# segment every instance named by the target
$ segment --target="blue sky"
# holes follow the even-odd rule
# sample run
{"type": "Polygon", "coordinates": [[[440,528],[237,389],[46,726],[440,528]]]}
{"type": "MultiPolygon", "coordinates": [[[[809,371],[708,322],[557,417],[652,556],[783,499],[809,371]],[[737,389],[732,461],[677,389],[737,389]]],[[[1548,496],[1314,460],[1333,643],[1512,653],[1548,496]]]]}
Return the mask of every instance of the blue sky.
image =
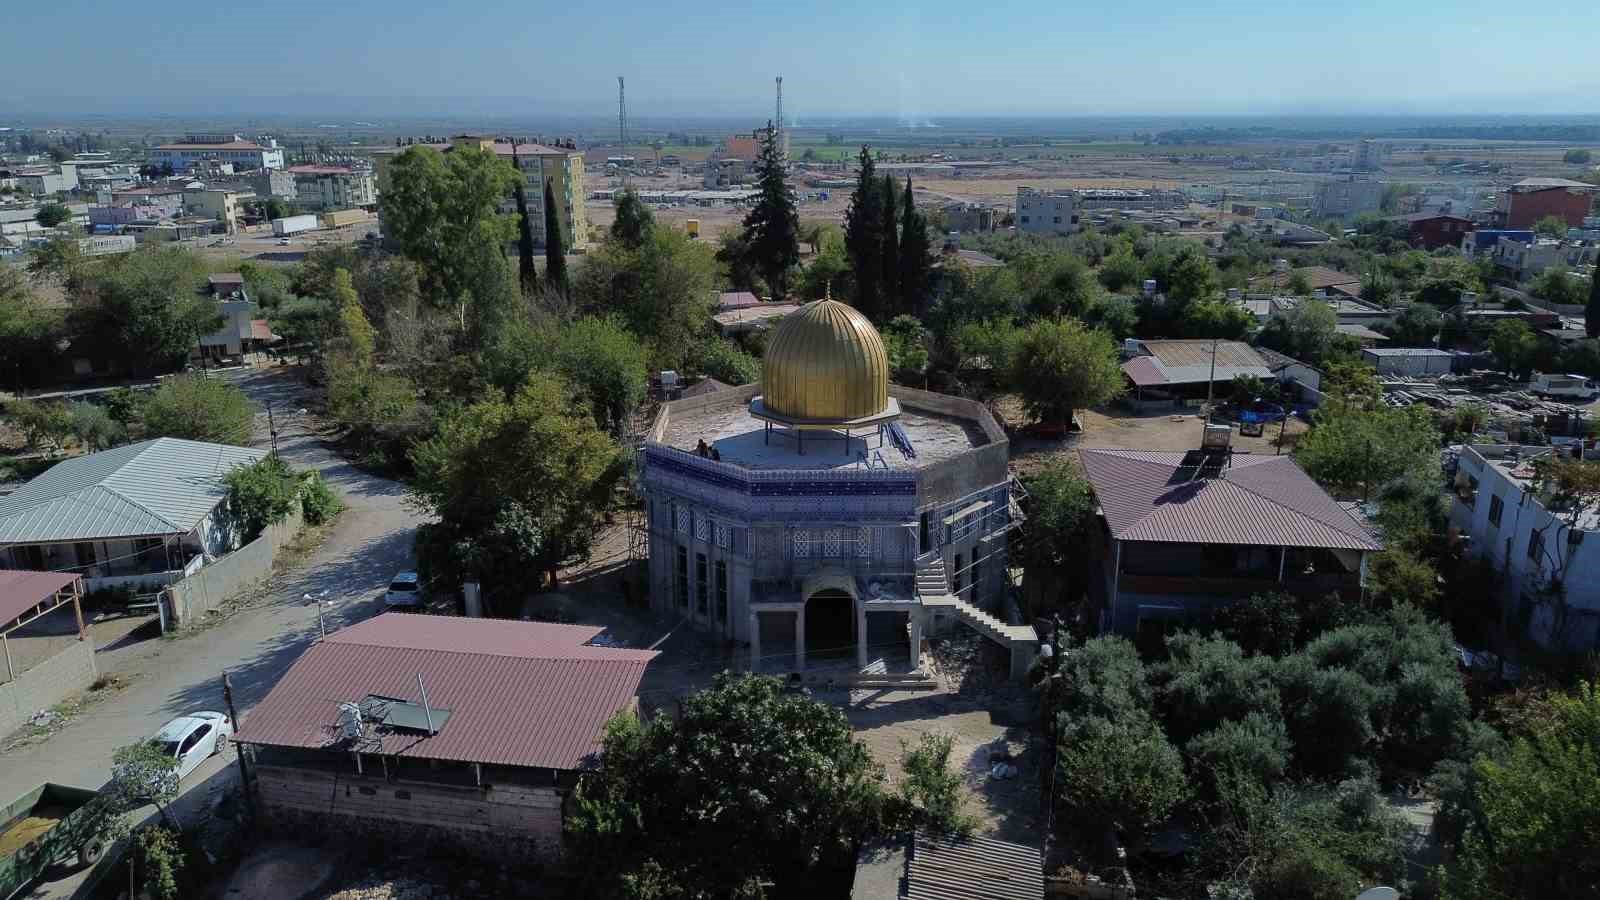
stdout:
{"type": "Polygon", "coordinates": [[[1592,2],[1507,3],[1502,0],[1289,2],[1227,0],[1182,4],[1136,1],[1089,4],[1059,0],[941,0],[791,4],[583,2],[564,4],[502,0],[281,0],[263,5],[195,4],[158,6],[97,0],[29,2],[0,29],[0,57],[14,77],[0,84],[0,111],[49,109],[280,112],[298,111],[450,113],[468,97],[476,110],[512,114],[598,114],[614,109],[616,74],[628,78],[630,111],[637,115],[752,115],[771,109],[773,75],[784,74],[786,107],[804,121],[836,114],[936,119],[940,115],[1467,113],[1600,113],[1600,19],[1592,2]]]}

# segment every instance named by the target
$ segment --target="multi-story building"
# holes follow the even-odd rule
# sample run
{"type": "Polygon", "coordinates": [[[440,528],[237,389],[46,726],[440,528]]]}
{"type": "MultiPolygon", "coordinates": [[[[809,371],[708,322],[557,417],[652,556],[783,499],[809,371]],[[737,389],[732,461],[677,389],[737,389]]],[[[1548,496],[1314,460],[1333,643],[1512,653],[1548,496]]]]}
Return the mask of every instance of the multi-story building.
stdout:
{"type": "Polygon", "coordinates": [[[1318,183],[1316,188],[1313,205],[1313,214],[1320,217],[1348,218],[1367,213],[1375,213],[1380,210],[1385,186],[1379,182],[1352,176],[1346,178],[1318,183]]]}
{"type": "Polygon", "coordinates": [[[1038,647],[1032,627],[1004,625],[991,614],[1007,608],[1007,532],[1018,519],[1007,464],[1007,437],[984,406],[973,401],[890,385],[883,341],[867,319],[845,304],[826,298],[806,305],[782,319],[769,340],[761,383],[665,403],[646,436],[641,461],[648,522],[650,603],[708,633],[749,644],[753,668],[794,672],[834,663],[855,670],[914,672],[920,668],[922,633],[959,618],[1011,651],[1013,675],[1023,673],[1038,647]]]}
{"type": "Polygon", "coordinates": [[[1591,215],[1596,186],[1582,182],[1558,178],[1526,178],[1502,192],[1498,198],[1493,217],[1498,227],[1509,229],[1528,229],[1550,215],[1562,220],[1570,227],[1581,227],[1585,218],[1591,215]]]}
{"type": "Polygon", "coordinates": [[[1595,247],[1549,239],[1518,240],[1510,237],[1500,237],[1490,255],[1490,259],[1498,270],[1520,281],[1533,279],[1547,269],[1553,267],[1579,267],[1593,261],[1595,247]]]}
{"type": "Polygon", "coordinates": [[[706,162],[703,183],[706,188],[721,188],[744,184],[751,177],[760,152],[760,132],[726,137],[722,143],[714,147],[706,162]]]}
{"type": "Polygon", "coordinates": [[[282,169],[264,169],[250,175],[242,180],[258,198],[273,198],[292,201],[298,199],[296,176],[282,169]]]}
{"type": "Polygon", "coordinates": [[[76,166],[71,163],[63,163],[57,168],[44,167],[20,171],[14,174],[16,187],[35,196],[48,196],[77,189],[79,185],[76,166]]]}
{"type": "Polygon", "coordinates": [[[1536,461],[1563,451],[1546,446],[1466,445],[1459,455],[1450,523],[1469,539],[1470,550],[1493,566],[1502,605],[1502,622],[1519,629],[1544,646],[1588,650],[1600,648],[1600,538],[1587,537],[1600,529],[1600,515],[1589,502],[1563,503],[1541,481],[1536,461]]]}
{"type": "Polygon", "coordinates": [[[182,141],[159,146],[150,150],[149,163],[156,166],[168,165],[175,172],[187,172],[199,161],[213,161],[232,164],[237,171],[261,169],[280,169],[284,167],[284,155],[274,139],[263,145],[236,135],[220,134],[190,134],[182,141]]]}
{"type": "Polygon", "coordinates": [[[1037,234],[1069,234],[1077,232],[1080,228],[1076,193],[1072,191],[1041,191],[1028,187],[1018,187],[1015,220],[1019,231],[1037,234]]]}
{"type": "Polygon", "coordinates": [[[223,189],[193,188],[184,191],[184,204],[187,211],[194,215],[217,220],[224,233],[233,234],[238,231],[240,216],[239,203],[250,196],[223,189]]]}
{"type": "MultiPolygon", "coordinates": [[[[453,146],[479,146],[516,165],[523,177],[535,244],[542,247],[546,242],[546,225],[543,213],[546,185],[553,193],[558,218],[563,230],[563,245],[569,249],[588,242],[588,226],[584,201],[584,165],[582,152],[574,147],[557,147],[540,144],[503,142],[490,139],[464,136],[454,139],[453,146]]],[[[508,212],[515,210],[514,201],[509,197],[501,209],[508,212]]]]}
{"type": "Polygon", "coordinates": [[[1409,238],[1412,245],[1429,251],[1447,246],[1459,246],[1467,234],[1474,230],[1475,224],[1471,219],[1446,213],[1422,212],[1407,217],[1409,238]]]}
{"type": "Polygon", "coordinates": [[[942,207],[946,228],[949,232],[972,233],[994,231],[996,218],[994,209],[981,204],[953,202],[942,207]]]}
{"type": "Polygon", "coordinates": [[[297,165],[286,170],[295,180],[294,192],[297,202],[310,209],[333,210],[374,207],[377,202],[376,182],[371,170],[346,166],[326,165],[297,165]]]}

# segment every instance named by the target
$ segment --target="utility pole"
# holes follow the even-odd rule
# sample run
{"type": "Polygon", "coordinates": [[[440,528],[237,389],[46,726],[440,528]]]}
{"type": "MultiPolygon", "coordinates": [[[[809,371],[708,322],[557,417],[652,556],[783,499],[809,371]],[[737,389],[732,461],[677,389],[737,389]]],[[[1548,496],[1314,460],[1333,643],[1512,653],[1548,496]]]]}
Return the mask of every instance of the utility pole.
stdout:
{"type": "Polygon", "coordinates": [[[277,442],[278,436],[273,411],[273,405],[269,400],[266,404],[269,420],[269,432],[271,440],[271,451],[273,455],[277,455],[278,447],[277,442]]]}
{"type": "MultiPolygon", "coordinates": [[[[254,797],[250,784],[245,752],[239,746],[235,745],[244,797],[253,819],[255,814],[254,797]]],[[[234,701],[230,676],[225,671],[222,676],[223,698],[230,720],[234,723],[235,734],[240,724],[234,701]]]]}
{"type": "Polygon", "coordinates": [[[1209,423],[1212,404],[1214,397],[1214,381],[1216,366],[1216,357],[1218,346],[1218,338],[1214,337],[1211,350],[1210,373],[1208,380],[1208,391],[1206,413],[1207,422],[1209,423]]]}
{"type": "Polygon", "coordinates": [[[787,156],[787,149],[783,143],[785,131],[783,112],[783,79],[781,75],[776,77],[776,120],[775,145],[787,156]]]}
{"type": "Polygon", "coordinates": [[[628,169],[625,158],[627,154],[628,141],[627,134],[625,95],[625,88],[624,77],[619,75],[617,79],[618,83],[619,131],[619,143],[621,148],[619,152],[619,161],[624,185],[627,185],[627,173],[628,169]]]}

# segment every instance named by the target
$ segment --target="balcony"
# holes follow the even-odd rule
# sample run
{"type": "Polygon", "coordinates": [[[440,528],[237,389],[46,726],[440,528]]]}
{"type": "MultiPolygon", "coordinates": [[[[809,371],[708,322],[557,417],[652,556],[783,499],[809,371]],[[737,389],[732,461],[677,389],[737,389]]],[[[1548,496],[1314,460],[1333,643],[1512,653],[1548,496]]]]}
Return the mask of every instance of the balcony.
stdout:
{"type": "Polygon", "coordinates": [[[1359,576],[1354,573],[1318,573],[1307,575],[1289,575],[1281,582],[1272,577],[1211,576],[1199,575],[1138,575],[1123,573],[1117,585],[1118,593],[1189,596],[1244,597],[1254,594],[1278,591],[1306,595],[1319,595],[1333,592],[1354,593],[1360,590],[1359,576]]]}

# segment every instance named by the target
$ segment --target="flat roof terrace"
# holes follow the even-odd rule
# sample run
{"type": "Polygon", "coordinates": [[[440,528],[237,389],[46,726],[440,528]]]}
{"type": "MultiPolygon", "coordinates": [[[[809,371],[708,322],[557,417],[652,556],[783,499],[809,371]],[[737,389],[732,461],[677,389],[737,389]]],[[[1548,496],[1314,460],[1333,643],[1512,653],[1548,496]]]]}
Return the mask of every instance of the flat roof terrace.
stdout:
{"type": "MultiPolygon", "coordinates": [[[[811,430],[803,432],[781,428],[751,416],[747,404],[760,388],[748,386],[669,404],[651,437],[661,445],[693,453],[701,439],[719,452],[722,462],[754,469],[796,469],[829,470],[849,468],[887,470],[914,471],[953,458],[992,442],[981,422],[929,409],[914,396],[902,396],[899,388],[890,389],[900,399],[902,413],[897,420],[916,455],[909,458],[874,426],[851,433],[847,449],[843,432],[811,430]]],[[[943,398],[959,404],[958,398],[943,398]]]]}

